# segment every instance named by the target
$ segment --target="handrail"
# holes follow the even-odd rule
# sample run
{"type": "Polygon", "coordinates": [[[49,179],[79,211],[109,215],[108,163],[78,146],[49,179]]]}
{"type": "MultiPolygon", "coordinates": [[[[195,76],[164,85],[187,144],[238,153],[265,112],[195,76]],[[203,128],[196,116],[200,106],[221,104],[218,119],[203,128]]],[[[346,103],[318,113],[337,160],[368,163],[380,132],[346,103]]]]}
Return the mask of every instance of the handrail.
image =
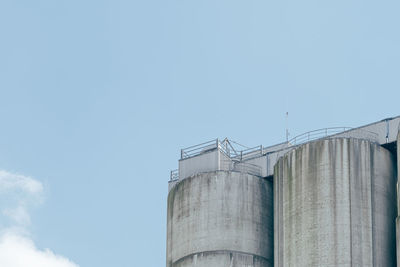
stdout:
{"type": "Polygon", "coordinates": [[[329,128],[325,128],[309,131],[305,133],[299,135],[295,137],[288,141],[289,145],[296,145],[304,143],[309,141],[314,140],[321,138],[338,133],[343,132],[344,132],[351,129],[350,127],[333,127],[329,128]]]}
{"type": "Polygon", "coordinates": [[[355,137],[359,134],[361,138],[362,137],[376,141],[378,137],[378,134],[370,131],[358,129],[354,129],[350,127],[333,127],[329,128],[325,128],[309,131],[305,133],[299,135],[295,137],[288,141],[288,146],[293,146],[305,143],[310,141],[319,139],[324,138],[330,136],[342,135],[350,137],[355,137]]]}
{"type": "Polygon", "coordinates": [[[246,158],[249,158],[257,154],[259,151],[261,155],[263,153],[263,149],[262,145],[251,148],[247,148],[240,150],[236,147],[232,145],[232,143],[237,144],[237,143],[226,138],[221,141],[218,139],[216,139],[196,145],[181,149],[181,159],[184,159],[196,156],[206,152],[212,151],[218,148],[222,152],[228,157],[234,159],[238,159],[242,160],[246,158]]]}
{"type": "Polygon", "coordinates": [[[218,139],[214,139],[200,144],[194,145],[183,149],[181,150],[186,150],[199,147],[213,142],[215,143],[216,140],[218,140],[218,139]]]}
{"type": "Polygon", "coordinates": [[[244,162],[238,162],[235,164],[234,165],[232,170],[235,171],[252,174],[252,175],[261,176],[262,174],[262,168],[259,166],[258,165],[244,162]]]}
{"type": "MultiPolygon", "coordinates": [[[[276,152],[264,148],[262,145],[250,148],[242,145],[226,138],[222,140],[215,139],[196,145],[181,149],[181,160],[191,158],[208,152],[215,151],[221,152],[226,156],[222,157],[229,160],[230,164],[235,164],[228,167],[228,170],[246,169],[246,172],[255,174],[260,172],[256,165],[252,166],[252,164],[243,164],[249,160],[264,155],[264,153],[269,153],[276,152]]],[[[285,143],[282,143],[281,151],[291,147],[296,146],[311,141],[324,138],[344,137],[345,138],[358,138],[378,142],[379,134],[370,131],[357,128],[343,127],[333,127],[329,128],[325,128],[309,131],[294,137],[287,142],[287,147],[283,147],[285,143]]],[[[172,170],[170,177],[170,181],[175,181],[179,179],[179,170],[172,170]]]]}
{"type": "Polygon", "coordinates": [[[196,145],[181,149],[181,159],[192,157],[200,154],[206,151],[212,150],[218,147],[218,143],[219,143],[218,139],[216,139],[196,145]]]}
{"type": "Polygon", "coordinates": [[[177,169],[173,170],[171,170],[170,175],[170,179],[171,183],[173,181],[179,180],[179,170],[177,169]]]}

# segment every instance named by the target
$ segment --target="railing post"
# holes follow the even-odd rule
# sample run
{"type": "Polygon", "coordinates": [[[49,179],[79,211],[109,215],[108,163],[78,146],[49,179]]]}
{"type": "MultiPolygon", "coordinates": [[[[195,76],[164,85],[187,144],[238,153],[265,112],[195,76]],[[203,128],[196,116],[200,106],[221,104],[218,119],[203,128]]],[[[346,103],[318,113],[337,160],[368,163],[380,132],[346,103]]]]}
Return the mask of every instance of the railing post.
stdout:
{"type": "Polygon", "coordinates": [[[183,149],[181,149],[181,159],[183,159],[183,149]]]}
{"type": "Polygon", "coordinates": [[[384,120],[386,121],[386,143],[388,143],[389,139],[389,121],[388,120],[384,120]]]}

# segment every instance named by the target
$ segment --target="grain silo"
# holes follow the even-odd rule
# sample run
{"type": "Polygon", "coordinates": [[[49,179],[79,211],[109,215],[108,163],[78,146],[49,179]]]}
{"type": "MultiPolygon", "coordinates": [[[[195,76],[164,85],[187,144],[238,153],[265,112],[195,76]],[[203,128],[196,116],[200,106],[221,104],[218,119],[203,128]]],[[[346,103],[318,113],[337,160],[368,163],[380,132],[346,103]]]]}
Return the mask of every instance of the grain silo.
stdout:
{"type": "Polygon", "coordinates": [[[397,257],[397,266],[400,267],[400,199],[399,184],[400,178],[399,180],[400,174],[399,168],[400,164],[400,149],[399,145],[400,139],[400,127],[399,130],[397,137],[397,171],[398,175],[397,184],[397,209],[396,228],[396,245],[397,251],[396,249],[397,257]]]}
{"type": "Polygon", "coordinates": [[[233,147],[229,150],[230,143],[226,139],[222,142],[218,140],[181,151],[179,179],[171,188],[168,197],[167,236],[167,267],[202,266],[206,267],[215,266],[233,266],[265,267],[273,266],[273,190],[272,181],[261,177],[261,170],[254,165],[242,162],[243,157],[251,158],[251,154],[257,155],[258,149],[251,150],[243,154],[234,151],[233,147]]]}
{"type": "Polygon", "coordinates": [[[193,267],[334,266],[400,266],[400,197],[396,196],[398,169],[400,162],[399,135],[400,115],[356,128],[336,127],[310,131],[285,142],[267,147],[260,146],[252,148],[234,146],[231,140],[215,140],[181,150],[178,170],[172,171],[169,185],[167,227],[167,267],[193,267]]]}
{"type": "Polygon", "coordinates": [[[394,158],[390,152],[377,144],[364,140],[349,138],[333,138],[307,143],[292,150],[279,160],[275,166],[274,180],[275,252],[275,266],[396,266],[395,237],[396,197],[395,187],[396,181],[396,168],[394,158]]]}

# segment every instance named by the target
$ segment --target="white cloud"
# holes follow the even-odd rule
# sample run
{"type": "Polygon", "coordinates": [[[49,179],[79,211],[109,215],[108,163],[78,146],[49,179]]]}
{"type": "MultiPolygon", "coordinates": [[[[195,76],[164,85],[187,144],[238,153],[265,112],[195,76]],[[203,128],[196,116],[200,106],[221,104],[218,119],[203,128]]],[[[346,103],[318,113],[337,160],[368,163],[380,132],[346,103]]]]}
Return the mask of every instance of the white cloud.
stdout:
{"type": "Polygon", "coordinates": [[[28,210],[33,206],[35,206],[41,202],[43,193],[43,185],[38,181],[30,177],[18,174],[11,173],[0,169],[0,207],[2,215],[4,215],[6,220],[11,221],[11,226],[28,227],[31,221],[28,210]]]}
{"type": "Polygon", "coordinates": [[[0,266],[9,267],[79,267],[67,259],[61,256],[55,254],[51,251],[47,249],[45,250],[38,250],[35,246],[31,239],[21,236],[10,233],[6,233],[1,236],[0,241],[0,266]]]}
{"type": "Polygon", "coordinates": [[[55,254],[49,249],[41,250],[36,247],[33,241],[29,237],[28,227],[30,223],[30,216],[28,211],[30,207],[34,206],[41,201],[44,189],[42,183],[30,177],[18,174],[14,174],[0,169],[0,209],[3,216],[3,220],[0,215],[0,221],[10,221],[9,225],[0,225],[0,266],[9,267],[79,267],[77,265],[66,258],[55,254]]]}
{"type": "Polygon", "coordinates": [[[24,205],[21,204],[14,208],[4,208],[2,212],[3,214],[4,215],[9,218],[18,225],[21,226],[25,226],[29,225],[31,221],[30,218],[29,214],[27,210],[24,206],[24,205]]]}
{"type": "Polygon", "coordinates": [[[11,173],[3,170],[0,170],[0,193],[5,192],[12,190],[15,190],[22,191],[33,196],[41,194],[43,191],[43,185],[38,181],[30,177],[18,174],[11,173]]]}

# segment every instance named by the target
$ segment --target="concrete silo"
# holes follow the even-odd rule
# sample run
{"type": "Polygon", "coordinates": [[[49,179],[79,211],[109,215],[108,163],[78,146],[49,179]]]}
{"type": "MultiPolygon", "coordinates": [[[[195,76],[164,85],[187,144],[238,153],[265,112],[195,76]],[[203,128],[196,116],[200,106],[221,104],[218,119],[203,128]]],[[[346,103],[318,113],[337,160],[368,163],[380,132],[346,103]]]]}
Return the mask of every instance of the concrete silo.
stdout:
{"type": "MultiPolygon", "coordinates": [[[[397,256],[397,266],[400,267],[400,199],[399,182],[400,180],[398,179],[397,182],[397,209],[396,228],[396,238],[397,256]]],[[[398,178],[399,178],[400,174],[399,168],[400,164],[400,149],[399,145],[400,137],[400,132],[399,130],[397,137],[397,162],[398,178]]]]}
{"type": "Polygon", "coordinates": [[[273,190],[272,181],[267,180],[260,177],[245,173],[232,171],[212,171],[201,173],[182,179],[170,189],[168,198],[167,233],[167,267],[184,267],[188,266],[207,267],[227,266],[234,267],[244,266],[253,267],[260,267],[273,266],[273,190]]]}
{"type": "Polygon", "coordinates": [[[396,168],[393,155],[387,150],[379,145],[365,140],[350,138],[336,138],[314,141],[294,148],[277,161],[274,170],[274,234],[275,266],[396,266],[396,242],[395,238],[396,198],[395,186],[396,182],[396,168]]]}

